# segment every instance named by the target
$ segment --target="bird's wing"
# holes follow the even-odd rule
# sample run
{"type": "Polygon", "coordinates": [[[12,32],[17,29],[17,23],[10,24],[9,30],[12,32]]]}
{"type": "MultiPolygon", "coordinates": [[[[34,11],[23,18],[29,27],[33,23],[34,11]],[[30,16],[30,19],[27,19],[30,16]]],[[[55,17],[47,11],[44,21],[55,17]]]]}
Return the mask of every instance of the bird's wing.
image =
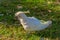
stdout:
{"type": "Polygon", "coordinates": [[[32,17],[28,17],[29,21],[30,20],[35,24],[40,24],[40,20],[36,19],[38,18],[32,17]]]}

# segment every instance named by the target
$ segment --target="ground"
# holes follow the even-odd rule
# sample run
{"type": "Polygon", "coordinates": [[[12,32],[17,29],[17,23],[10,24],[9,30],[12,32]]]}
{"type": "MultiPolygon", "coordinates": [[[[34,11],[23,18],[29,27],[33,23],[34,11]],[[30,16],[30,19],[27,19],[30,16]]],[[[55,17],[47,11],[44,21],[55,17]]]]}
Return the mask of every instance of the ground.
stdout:
{"type": "Polygon", "coordinates": [[[0,40],[40,40],[42,38],[46,38],[46,40],[47,40],[48,37],[50,40],[59,40],[60,36],[60,22],[59,24],[60,20],[60,3],[58,2],[55,1],[57,0],[46,1],[48,0],[34,0],[36,1],[32,0],[17,0],[19,1],[15,0],[1,0],[0,3],[0,40]],[[28,10],[32,13],[28,14],[25,15],[29,16],[33,16],[39,19],[40,20],[41,19],[47,21],[47,20],[51,20],[52,21],[52,25],[49,27],[41,31],[30,34],[27,36],[27,32],[23,29],[22,24],[21,26],[19,22],[14,15],[17,11],[24,11],[28,10]]]}

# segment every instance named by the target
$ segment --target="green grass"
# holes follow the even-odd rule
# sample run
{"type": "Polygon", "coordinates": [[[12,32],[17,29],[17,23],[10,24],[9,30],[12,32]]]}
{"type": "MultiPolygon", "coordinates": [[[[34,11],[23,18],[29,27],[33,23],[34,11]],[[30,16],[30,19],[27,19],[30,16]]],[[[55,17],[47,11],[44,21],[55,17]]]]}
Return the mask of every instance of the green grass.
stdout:
{"type": "Polygon", "coordinates": [[[17,0],[19,1],[15,0],[2,0],[4,1],[1,0],[0,3],[0,14],[3,14],[3,16],[0,16],[0,22],[3,22],[1,23],[0,24],[0,40],[10,40],[8,39],[13,40],[40,40],[43,36],[45,38],[49,38],[51,40],[56,39],[57,40],[57,38],[60,38],[60,4],[58,4],[57,5],[56,0],[49,1],[45,0],[34,0],[36,1],[32,0],[17,0]],[[30,34],[27,36],[27,32],[25,31],[21,25],[18,25],[19,23],[17,19],[15,18],[14,14],[18,11],[25,11],[28,10],[32,13],[28,14],[25,15],[29,16],[33,16],[39,19],[46,20],[52,20],[53,24],[52,22],[52,25],[48,28],[39,32],[37,32],[30,34]],[[19,6],[22,6],[24,8],[19,8],[19,6]],[[16,24],[16,25],[15,26],[15,24],[16,24]]]}

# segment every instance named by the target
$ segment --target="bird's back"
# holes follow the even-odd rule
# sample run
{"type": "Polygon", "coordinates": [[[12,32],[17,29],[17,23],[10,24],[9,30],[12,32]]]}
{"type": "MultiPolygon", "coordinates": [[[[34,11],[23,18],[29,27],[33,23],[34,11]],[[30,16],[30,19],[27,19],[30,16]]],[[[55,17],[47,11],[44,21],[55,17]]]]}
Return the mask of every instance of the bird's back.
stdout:
{"type": "Polygon", "coordinates": [[[39,20],[34,17],[28,17],[28,20],[31,20],[29,21],[36,25],[38,24],[39,25],[40,24],[40,20],[39,20]]]}

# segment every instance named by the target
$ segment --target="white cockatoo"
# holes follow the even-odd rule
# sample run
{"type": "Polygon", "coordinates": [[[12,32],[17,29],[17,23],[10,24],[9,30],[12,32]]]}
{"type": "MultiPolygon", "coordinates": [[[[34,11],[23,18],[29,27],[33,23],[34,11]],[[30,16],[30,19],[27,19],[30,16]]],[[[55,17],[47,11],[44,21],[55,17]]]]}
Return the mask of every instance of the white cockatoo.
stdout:
{"type": "Polygon", "coordinates": [[[43,21],[36,19],[38,18],[32,17],[28,17],[24,14],[27,13],[29,13],[29,11],[27,12],[20,11],[16,13],[15,16],[17,16],[18,19],[21,23],[23,27],[26,31],[38,31],[42,30],[46,28],[51,24],[52,24],[52,21],[48,20],[50,21],[41,22],[43,21]]]}

